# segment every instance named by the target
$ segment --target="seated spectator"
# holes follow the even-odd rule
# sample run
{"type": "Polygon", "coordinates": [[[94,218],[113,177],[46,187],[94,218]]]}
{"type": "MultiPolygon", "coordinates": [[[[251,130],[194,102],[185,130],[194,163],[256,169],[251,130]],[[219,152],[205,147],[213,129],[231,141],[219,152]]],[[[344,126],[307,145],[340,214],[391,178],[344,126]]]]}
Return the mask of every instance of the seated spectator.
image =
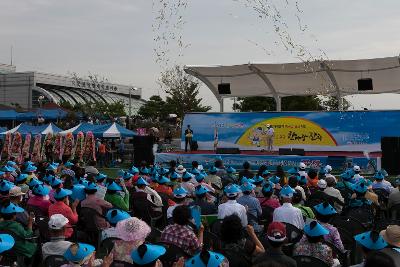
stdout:
{"type": "Polygon", "coordinates": [[[211,167],[209,171],[209,175],[207,175],[204,179],[206,183],[212,185],[215,189],[220,190],[222,190],[222,182],[220,177],[218,176],[217,175],[218,169],[215,167],[211,167]]]}
{"type": "Polygon", "coordinates": [[[313,206],[321,203],[327,201],[332,205],[334,205],[335,201],[335,199],[329,195],[324,192],[327,186],[327,182],[324,180],[318,180],[316,188],[315,188],[311,194],[307,199],[306,204],[308,206],[313,206]]]}
{"type": "Polygon", "coordinates": [[[297,191],[293,194],[292,203],[293,207],[295,207],[301,210],[303,217],[304,221],[306,221],[306,219],[315,219],[315,215],[312,209],[311,208],[301,204],[302,200],[302,195],[300,191],[296,189],[295,191],[297,191]]]}
{"type": "Polygon", "coordinates": [[[0,182],[0,202],[6,201],[9,200],[9,193],[10,189],[14,186],[14,184],[8,181],[4,180],[0,182]]]}
{"type": "Polygon", "coordinates": [[[206,200],[206,195],[209,191],[207,188],[202,185],[197,185],[195,191],[196,198],[192,203],[191,201],[190,206],[199,206],[201,210],[201,215],[204,215],[217,214],[217,208],[215,204],[206,200]]]}
{"type": "Polygon", "coordinates": [[[329,231],[321,225],[316,221],[313,221],[305,226],[304,229],[305,236],[303,236],[301,240],[297,243],[295,245],[293,253],[294,256],[300,255],[303,256],[311,256],[319,259],[323,261],[330,266],[334,266],[334,261],[333,257],[332,250],[328,245],[322,243],[323,239],[323,236],[329,234],[329,231]]]}
{"type": "Polygon", "coordinates": [[[10,250],[14,247],[15,243],[15,241],[13,237],[11,235],[7,234],[0,234],[0,262],[2,262],[3,258],[3,257],[1,254],[6,251],[10,250]]]}
{"type": "Polygon", "coordinates": [[[324,235],[324,240],[335,246],[337,248],[342,251],[344,251],[344,247],[339,233],[336,227],[335,227],[329,223],[331,221],[332,217],[336,215],[337,213],[335,209],[327,202],[325,202],[320,204],[313,207],[316,213],[316,215],[317,219],[322,226],[326,228],[329,232],[327,235],[324,235]]]}
{"type": "Polygon", "coordinates": [[[97,162],[93,160],[90,160],[87,164],[87,166],[85,168],[85,173],[88,174],[92,174],[97,175],[99,172],[97,168],[96,169],[97,162]]]}
{"type": "Polygon", "coordinates": [[[97,260],[95,260],[95,249],[96,248],[91,245],[82,243],[72,243],[69,248],[68,248],[64,254],[64,258],[68,261],[69,261],[69,264],[65,264],[60,267],[66,267],[87,266],[99,266],[106,267],[110,266],[111,262],[106,262],[109,264],[102,264],[97,260]]]}
{"type": "Polygon", "coordinates": [[[384,189],[389,195],[393,189],[393,188],[390,182],[389,182],[384,179],[386,177],[379,171],[375,173],[373,177],[375,180],[372,184],[372,189],[384,189]]]}
{"type": "Polygon", "coordinates": [[[223,187],[227,186],[227,185],[232,183],[236,183],[238,179],[236,175],[235,176],[236,170],[232,167],[230,166],[226,168],[226,173],[225,175],[221,177],[222,181],[222,183],[223,187]]]}
{"type": "Polygon", "coordinates": [[[242,177],[251,178],[255,175],[250,171],[250,169],[251,167],[249,161],[248,163],[247,161],[243,163],[243,170],[239,172],[239,179],[244,178],[242,177]]]}
{"type": "Polygon", "coordinates": [[[60,214],[67,218],[69,222],[66,226],[65,235],[66,238],[71,238],[73,233],[72,224],[76,224],[78,221],[78,215],[76,209],[79,203],[79,200],[75,200],[71,205],[71,208],[70,206],[69,197],[72,193],[72,191],[66,189],[60,188],[58,189],[57,189],[54,195],[56,202],[49,207],[49,215],[50,217],[55,214],[60,214]]]}
{"type": "Polygon", "coordinates": [[[273,183],[268,181],[269,182],[264,183],[262,190],[263,197],[259,197],[258,199],[261,207],[270,207],[274,209],[279,207],[281,206],[279,202],[279,200],[274,197],[273,198],[274,185],[273,183]]]}
{"type": "Polygon", "coordinates": [[[98,174],[94,176],[94,177],[96,181],[97,186],[96,197],[100,199],[104,199],[104,198],[106,194],[107,188],[108,187],[104,186],[104,182],[107,177],[108,176],[102,173],[98,173],[98,174]]]}
{"type": "Polygon", "coordinates": [[[300,176],[290,176],[288,181],[288,185],[295,190],[299,190],[301,194],[302,200],[305,201],[306,199],[306,195],[304,189],[300,186],[299,185],[300,176]]]}
{"type": "Polygon", "coordinates": [[[105,229],[111,227],[105,219],[103,215],[105,211],[112,208],[112,204],[102,199],[100,199],[96,197],[96,193],[98,188],[96,184],[92,182],[89,182],[89,183],[85,185],[85,189],[86,197],[81,203],[81,208],[89,208],[93,209],[97,211],[96,219],[95,221],[97,226],[101,229],[105,229]]]}
{"type": "Polygon", "coordinates": [[[252,183],[256,186],[254,190],[254,196],[257,197],[257,198],[262,196],[262,187],[265,182],[265,180],[262,176],[258,175],[253,178],[254,182],[252,183]]]}
{"type": "Polygon", "coordinates": [[[396,179],[395,183],[397,187],[393,189],[390,195],[389,194],[388,206],[389,210],[392,206],[399,204],[400,204],[400,178],[398,179],[396,179]]]}
{"type": "Polygon", "coordinates": [[[228,216],[235,214],[239,217],[242,223],[242,228],[246,227],[248,223],[247,216],[247,212],[245,207],[237,202],[236,200],[238,197],[239,193],[241,193],[241,189],[236,184],[232,184],[225,187],[224,192],[227,198],[228,198],[227,202],[223,203],[218,206],[218,219],[223,219],[228,216]]]}
{"type": "Polygon", "coordinates": [[[154,206],[154,210],[157,211],[161,212],[161,208],[163,205],[162,199],[158,193],[156,191],[149,187],[149,184],[144,178],[140,177],[137,181],[136,186],[136,190],[132,195],[132,199],[133,203],[136,199],[147,199],[154,206]]]}
{"type": "Polygon", "coordinates": [[[107,211],[106,216],[105,216],[111,227],[107,228],[102,231],[101,240],[102,241],[107,238],[118,238],[118,234],[115,227],[119,221],[126,220],[124,219],[132,218],[130,214],[124,211],[117,209],[111,209],[107,211]]]}
{"type": "Polygon", "coordinates": [[[365,207],[369,207],[372,205],[372,201],[369,200],[365,197],[368,190],[368,189],[367,185],[363,182],[359,182],[361,183],[354,184],[353,187],[352,187],[355,194],[355,197],[350,200],[349,204],[349,208],[356,208],[365,207]]]}
{"type": "Polygon", "coordinates": [[[124,183],[122,179],[121,181],[122,187],[119,185],[114,181],[113,181],[107,185],[107,192],[105,196],[104,200],[112,204],[113,206],[114,207],[125,211],[129,211],[129,193],[126,188],[124,183]],[[123,190],[124,192],[124,196],[123,196],[119,193],[123,190]]]}
{"type": "Polygon", "coordinates": [[[249,238],[245,237],[242,225],[241,220],[236,214],[224,217],[221,227],[221,235],[222,247],[220,252],[227,257],[230,267],[243,267],[252,266],[252,257],[257,254],[265,252],[264,248],[254,232],[254,230],[250,225],[246,228],[249,238]]]}
{"type": "Polygon", "coordinates": [[[310,169],[307,174],[308,175],[300,175],[302,176],[306,176],[308,181],[307,185],[308,185],[309,189],[310,188],[312,192],[313,190],[311,189],[315,189],[317,188],[317,184],[319,180],[318,179],[318,174],[316,170],[312,169],[310,169]]]}
{"type": "Polygon", "coordinates": [[[197,236],[189,225],[192,218],[190,209],[187,205],[183,205],[175,208],[173,212],[173,220],[174,224],[167,226],[163,231],[161,235],[160,241],[165,243],[172,244],[180,248],[184,251],[190,255],[193,255],[201,249],[203,242],[203,235],[204,227],[200,227],[199,232],[197,236]]]}
{"type": "Polygon", "coordinates": [[[126,219],[125,219],[118,222],[115,228],[117,235],[117,237],[122,240],[118,240],[114,241],[114,246],[112,252],[111,252],[114,256],[114,260],[122,261],[127,262],[132,264],[133,262],[130,256],[132,251],[136,249],[145,242],[145,240],[150,233],[151,229],[145,222],[135,217],[131,217],[126,219]]]}
{"type": "Polygon", "coordinates": [[[357,265],[352,266],[355,267],[361,267],[365,266],[365,259],[370,253],[374,251],[378,251],[384,249],[388,245],[384,239],[380,236],[378,232],[374,231],[369,231],[353,236],[356,241],[361,247],[361,248],[363,255],[364,261],[357,265]]]}
{"type": "Polygon", "coordinates": [[[30,197],[27,203],[28,206],[31,206],[39,208],[41,210],[42,214],[46,216],[48,213],[49,208],[51,204],[48,194],[49,193],[49,189],[43,185],[42,184],[38,184],[33,187],[32,192],[33,195],[30,197]]]}
{"type": "Polygon", "coordinates": [[[243,193],[243,195],[236,201],[240,204],[246,207],[248,220],[248,224],[252,225],[255,228],[256,232],[260,232],[262,230],[258,224],[258,220],[262,213],[262,210],[259,201],[253,196],[255,187],[252,183],[248,182],[243,184],[242,183],[241,189],[243,193]]]}
{"type": "Polygon", "coordinates": [[[49,256],[54,255],[63,256],[67,249],[71,246],[72,242],[65,240],[65,228],[68,223],[69,222],[67,218],[60,214],[55,214],[50,217],[50,219],[48,223],[50,235],[50,241],[43,244],[42,249],[43,261],[49,256]]]}
{"type": "Polygon", "coordinates": [[[196,184],[194,185],[196,186],[200,184],[208,189],[210,193],[214,193],[216,192],[216,188],[215,190],[214,187],[210,184],[205,182],[205,179],[206,175],[202,173],[198,173],[200,174],[195,175],[196,184]]]}
{"type": "Polygon", "coordinates": [[[303,229],[304,225],[304,222],[302,213],[300,209],[293,207],[292,202],[293,195],[295,191],[289,186],[285,186],[281,189],[280,194],[280,196],[282,204],[282,206],[278,208],[275,209],[273,215],[273,221],[275,221],[289,223],[295,226],[299,229],[303,229]]]}
{"type": "Polygon", "coordinates": [[[297,265],[296,261],[291,258],[287,256],[283,253],[282,248],[286,241],[286,228],[285,224],[278,222],[272,222],[268,227],[267,233],[267,237],[270,248],[264,253],[258,256],[253,262],[253,264],[259,264],[273,262],[277,262],[287,267],[296,267],[297,265]]]}
{"type": "Polygon", "coordinates": [[[339,190],[335,188],[336,184],[336,179],[335,177],[331,175],[326,177],[327,186],[325,190],[324,189],[324,193],[332,197],[337,199],[339,201],[335,201],[334,206],[338,213],[341,213],[344,202],[345,201],[339,190]],[[341,202],[342,204],[339,203],[341,202]]]}
{"type": "Polygon", "coordinates": [[[29,215],[28,224],[25,229],[20,223],[16,222],[16,214],[19,213],[24,212],[24,209],[11,203],[8,201],[2,205],[2,207],[0,211],[3,221],[0,221],[0,231],[7,231],[11,232],[14,237],[16,237],[14,246],[13,250],[17,256],[24,256],[26,261],[30,261],[33,256],[37,250],[37,244],[31,240],[28,239],[33,237],[32,227],[33,219],[33,214],[29,215]]]}
{"type": "MultiPolygon", "coordinates": [[[[21,188],[17,186],[15,186],[11,188],[9,192],[9,196],[10,202],[16,205],[16,206],[20,206],[23,198],[23,196],[26,194],[21,192],[21,188]]],[[[20,223],[25,227],[27,226],[28,222],[29,216],[28,212],[24,210],[24,212],[17,213],[16,216],[16,221],[20,223]]]]}
{"type": "Polygon", "coordinates": [[[398,225],[388,225],[386,229],[381,231],[380,234],[386,242],[387,242],[389,247],[397,249],[400,254],[400,226],[398,225]]]}
{"type": "MultiPolygon", "coordinates": [[[[370,253],[369,253],[365,260],[365,264],[364,261],[362,267],[373,267],[377,266],[382,267],[394,267],[398,266],[399,260],[396,256],[396,260],[387,253],[387,251],[374,251],[370,253]]],[[[362,266],[360,265],[354,265],[357,266],[362,266]]]]}
{"type": "Polygon", "coordinates": [[[194,180],[192,175],[188,172],[184,172],[182,175],[182,181],[181,186],[187,191],[189,196],[194,196],[195,187],[197,184],[196,180],[194,180]]]}
{"type": "Polygon", "coordinates": [[[15,180],[16,181],[16,185],[22,189],[20,190],[24,193],[27,193],[29,190],[29,186],[27,184],[27,176],[28,178],[27,174],[22,174],[22,173],[18,175],[15,180]]]}
{"type": "Polygon", "coordinates": [[[62,180],[55,177],[53,177],[49,182],[51,189],[49,193],[49,198],[52,204],[56,202],[54,198],[54,194],[57,189],[57,188],[61,188],[63,186],[62,181],[62,180]]]}
{"type": "Polygon", "coordinates": [[[173,216],[173,212],[175,208],[182,205],[186,205],[186,203],[187,191],[182,187],[178,187],[173,191],[173,195],[175,204],[167,208],[167,219],[171,219],[173,216]]]}
{"type": "Polygon", "coordinates": [[[202,251],[186,261],[185,267],[196,267],[203,266],[222,267],[229,266],[229,263],[227,259],[221,254],[215,252],[204,250],[202,250],[202,251]]]}
{"type": "Polygon", "coordinates": [[[166,249],[162,246],[149,244],[142,244],[136,249],[132,251],[131,256],[132,261],[135,267],[136,266],[155,267],[162,266],[162,264],[159,258],[165,254],[166,253],[166,249]]]}
{"type": "MultiPolygon", "coordinates": [[[[171,197],[173,196],[173,192],[172,187],[168,185],[171,181],[167,177],[163,176],[159,176],[153,181],[155,181],[153,190],[160,194],[164,194],[169,197],[171,197]]],[[[172,200],[168,199],[168,205],[170,206],[175,204],[172,200]]]]}

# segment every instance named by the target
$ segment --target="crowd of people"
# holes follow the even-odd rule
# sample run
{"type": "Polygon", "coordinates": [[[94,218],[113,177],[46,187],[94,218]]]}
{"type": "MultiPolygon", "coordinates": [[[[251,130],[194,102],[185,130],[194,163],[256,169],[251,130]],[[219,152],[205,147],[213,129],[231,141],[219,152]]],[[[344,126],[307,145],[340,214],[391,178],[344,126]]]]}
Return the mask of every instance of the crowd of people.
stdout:
{"type": "Polygon", "coordinates": [[[361,169],[356,165],[336,177],[331,174],[332,168],[328,165],[318,170],[311,168],[303,163],[286,171],[280,166],[273,170],[262,164],[255,172],[247,161],[243,165],[243,170],[238,172],[219,159],[206,169],[196,161],[187,169],[173,161],[167,166],[150,166],[144,162],[139,166],[133,166],[127,170],[120,170],[114,178],[100,172],[93,161],[84,166],[78,161],[57,161],[34,163],[28,159],[18,164],[11,157],[0,170],[0,266],[176,266],[212,267],[225,266],[243,267],[250,266],[364,266],[400,266],[400,178],[393,185],[386,180],[387,174],[383,169],[373,174],[373,181],[362,176],[361,169]]]}

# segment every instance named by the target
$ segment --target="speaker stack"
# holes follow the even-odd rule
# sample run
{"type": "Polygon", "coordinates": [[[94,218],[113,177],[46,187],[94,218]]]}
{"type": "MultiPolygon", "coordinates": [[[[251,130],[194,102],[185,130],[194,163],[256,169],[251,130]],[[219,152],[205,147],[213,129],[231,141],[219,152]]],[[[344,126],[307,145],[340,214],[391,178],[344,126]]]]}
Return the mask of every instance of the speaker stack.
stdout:
{"type": "Polygon", "coordinates": [[[388,173],[392,175],[396,175],[400,174],[400,166],[399,162],[400,156],[400,137],[382,137],[381,139],[382,161],[382,166],[388,173]]]}
{"type": "Polygon", "coordinates": [[[153,146],[154,142],[154,137],[152,136],[134,136],[133,140],[134,150],[134,164],[135,166],[139,166],[142,161],[146,161],[149,164],[153,164],[154,162],[153,146]]]}

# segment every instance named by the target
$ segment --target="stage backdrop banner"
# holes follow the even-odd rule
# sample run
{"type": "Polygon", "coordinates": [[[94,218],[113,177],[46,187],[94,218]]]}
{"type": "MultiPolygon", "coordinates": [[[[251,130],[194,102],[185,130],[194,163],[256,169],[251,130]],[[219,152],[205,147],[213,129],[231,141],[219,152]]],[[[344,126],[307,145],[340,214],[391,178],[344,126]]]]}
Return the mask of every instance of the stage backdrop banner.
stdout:
{"type": "Polygon", "coordinates": [[[212,150],[216,147],[235,147],[245,150],[261,150],[266,149],[267,141],[267,124],[271,125],[274,130],[273,151],[282,148],[303,148],[307,151],[359,151],[372,152],[381,151],[381,137],[400,136],[400,111],[348,111],[344,112],[271,112],[215,113],[192,113],[186,114],[183,122],[181,147],[184,148],[184,131],[189,124],[194,133],[192,139],[197,141],[200,150],[212,150]]]}
{"type": "Polygon", "coordinates": [[[191,154],[169,153],[157,153],[155,156],[155,163],[159,164],[163,166],[168,166],[169,161],[174,160],[185,166],[185,168],[190,168],[192,161],[196,161],[208,169],[209,167],[214,165],[215,160],[222,159],[225,165],[234,167],[236,169],[243,169],[242,164],[246,161],[250,163],[253,168],[257,168],[262,165],[266,165],[271,169],[275,169],[279,164],[286,170],[293,167],[297,167],[301,161],[305,163],[308,167],[318,169],[322,166],[329,164],[333,167],[335,171],[342,171],[347,166],[357,165],[361,167],[363,173],[373,173],[374,169],[373,166],[377,166],[377,158],[367,158],[363,157],[347,158],[343,157],[343,161],[335,164],[331,157],[323,156],[290,156],[268,155],[256,155],[234,154],[191,154]]]}

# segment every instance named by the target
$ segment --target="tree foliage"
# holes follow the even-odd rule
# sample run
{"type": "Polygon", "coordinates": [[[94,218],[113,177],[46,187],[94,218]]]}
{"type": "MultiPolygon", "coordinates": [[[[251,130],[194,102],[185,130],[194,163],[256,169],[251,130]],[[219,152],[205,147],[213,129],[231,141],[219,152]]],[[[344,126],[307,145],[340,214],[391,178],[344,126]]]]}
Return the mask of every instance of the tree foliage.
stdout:
{"type": "Polygon", "coordinates": [[[161,97],[157,95],[154,95],[150,97],[150,98],[144,105],[139,108],[138,114],[144,118],[152,120],[160,120],[164,119],[168,115],[168,111],[166,108],[166,103],[161,97]]]}
{"type": "Polygon", "coordinates": [[[167,95],[166,100],[166,109],[171,113],[177,114],[179,118],[183,118],[184,114],[188,112],[205,112],[210,110],[212,108],[209,106],[203,106],[201,103],[203,99],[199,97],[199,83],[195,81],[193,77],[185,73],[182,67],[176,66],[162,73],[160,80],[161,85],[167,95]]]}

